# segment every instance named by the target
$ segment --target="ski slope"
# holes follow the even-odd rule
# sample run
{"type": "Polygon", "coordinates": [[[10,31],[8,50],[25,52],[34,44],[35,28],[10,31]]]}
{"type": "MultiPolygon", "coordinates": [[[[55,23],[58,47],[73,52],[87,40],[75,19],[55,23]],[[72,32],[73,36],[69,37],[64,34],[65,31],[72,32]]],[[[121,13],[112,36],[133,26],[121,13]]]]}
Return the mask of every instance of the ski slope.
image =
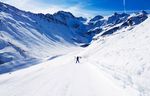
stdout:
{"type": "Polygon", "coordinates": [[[150,54],[150,26],[150,18],[147,19],[147,20],[140,24],[139,25],[126,28],[124,28],[111,35],[106,36],[102,37],[98,37],[96,41],[93,41],[91,45],[82,52],[82,55],[87,58],[88,58],[89,62],[93,62],[93,64],[101,69],[117,80],[118,84],[120,81],[120,86],[121,86],[127,89],[131,87],[139,91],[140,92],[138,96],[150,96],[150,58],[149,60],[150,54]]]}
{"type": "Polygon", "coordinates": [[[109,78],[108,78],[106,74],[91,63],[87,62],[86,58],[82,58],[80,63],[76,64],[75,61],[74,56],[80,52],[81,51],[78,51],[62,56],[46,62],[45,63],[33,66],[26,69],[21,70],[11,73],[0,75],[0,96],[134,96],[125,91],[124,89],[118,86],[109,78]]]}

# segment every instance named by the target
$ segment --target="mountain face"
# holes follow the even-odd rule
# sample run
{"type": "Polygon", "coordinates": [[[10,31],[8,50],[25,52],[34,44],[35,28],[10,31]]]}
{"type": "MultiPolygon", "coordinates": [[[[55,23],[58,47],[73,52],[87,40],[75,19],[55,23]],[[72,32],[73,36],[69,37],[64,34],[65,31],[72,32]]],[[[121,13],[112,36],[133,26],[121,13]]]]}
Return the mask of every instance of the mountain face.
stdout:
{"type": "Polygon", "coordinates": [[[57,13],[52,15],[48,14],[44,15],[45,14],[36,14],[29,12],[22,11],[16,8],[6,4],[2,3],[0,3],[0,53],[0,62],[2,69],[5,69],[6,65],[10,65],[13,67],[20,67],[20,65],[26,65],[27,62],[38,61],[34,59],[40,59],[48,57],[55,56],[63,54],[68,50],[67,48],[76,46],[80,44],[88,43],[91,41],[91,37],[87,36],[89,35],[83,34],[87,31],[84,31],[86,27],[84,25],[80,20],[84,20],[82,18],[78,18],[74,17],[71,13],[61,11],[57,13]]]}
{"type": "Polygon", "coordinates": [[[100,15],[96,16],[87,22],[87,19],[82,17],[76,17],[69,12],[60,11],[54,14],[35,14],[30,12],[26,12],[18,9],[14,7],[0,2],[0,69],[2,69],[0,72],[9,71],[15,68],[22,68],[39,62],[44,58],[62,55],[69,51],[74,50],[70,48],[73,48],[77,46],[87,45],[91,42],[93,37],[98,34],[98,36],[103,36],[112,34],[117,31],[130,26],[134,26],[139,24],[148,18],[146,12],[144,11],[134,14],[127,14],[123,13],[121,14],[115,13],[111,16],[107,17],[100,16],[100,15]]]}
{"type": "MultiPolygon", "coordinates": [[[[114,34],[110,35],[101,36],[97,37],[97,40],[94,40],[91,44],[83,53],[83,57],[86,57],[89,63],[93,64],[99,68],[99,69],[104,71],[117,80],[117,82],[121,82],[120,86],[123,86],[123,88],[128,89],[128,93],[131,87],[132,88],[138,90],[139,94],[137,95],[130,95],[133,96],[149,96],[150,94],[150,81],[149,83],[150,77],[150,58],[149,60],[150,54],[150,26],[150,20],[149,16],[148,19],[143,22],[135,27],[136,28],[129,28],[131,27],[121,29],[116,31],[115,32],[114,34]]],[[[141,20],[141,13],[136,16],[130,18],[134,18],[139,21],[141,20]]]]}
{"type": "Polygon", "coordinates": [[[101,16],[95,17],[89,21],[87,27],[88,31],[88,35],[89,34],[93,36],[97,34],[100,34],[102,36],[111,34],[117,31],[118,30],[122,29],[123,28],[127,28],[125,27],[137,25],[141,23],[147,19],[148,18],[147,14],[148,16],[148,13],[144,11],[142,11],[142,12],[130,14],[122,13],[123,14],[114,13],[114,14],[110,16],[105,18],[101,16]]]}

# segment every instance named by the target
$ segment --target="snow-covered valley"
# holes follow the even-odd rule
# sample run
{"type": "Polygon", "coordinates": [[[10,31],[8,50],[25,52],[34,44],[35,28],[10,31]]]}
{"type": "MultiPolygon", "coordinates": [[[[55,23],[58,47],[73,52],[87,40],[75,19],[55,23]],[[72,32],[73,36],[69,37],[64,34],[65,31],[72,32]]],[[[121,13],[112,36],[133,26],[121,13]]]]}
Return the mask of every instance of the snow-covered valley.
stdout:
{"type": "Polygon", "coordinates": [[[86,22],[86,18],[72,16],[72,14],[68,12],[60,11],[54,14],[36,14],[29,12],[22,11],[12,6],[0,2],[0,75],[0,96],[150,96],[150,46],[150,15],[144,11],[138,13],[128,14],[123,13],[121,14],[115,13],[107,18],[99,15],[86,22]],[[76,63],[76,56],[80,56],[80,63],[76,63]]]}
{"type": "Polygon", "coordinates": [[[0,81],[0,95],[5,96],[21,96],[19,95],[26,96],[88,96],[101,96],[99,95],[107,96],[111,96],[109,95],[116,96],[134,96],[122,88],[117,86],[111,79],[110,77],[109,79],[105,73],[97,68],[92,62],[87,62],[86,58],[83,58],[79,64],[76,64],[74,59],[74,55],[76,55],[81,51],[77,51],[70,54],[60,57],[57,58],[41,64],[33,66],[32,67],[21,70],[15,72],[2,75],[1,74],[0,81]]]}
{"type": "Polygon", "coordinates": [[[0,73],[3,73],[16,70],[22,68],[27,67],[40,62],[44,59],[46,58],[50,58],[62,55],[75,49],[74,47],[78,45],[89,43],[91,37],[88,38],[88,36],[83,36],[84,34],[84,27],[82,23],[76,18],[71,14],[66,12],[66,13],[61,11],[53,15],[47,14],[48,15],[40,14],[36,14],[19,10],[12,6],[1,3],[0,4],[0,60],[2,64],[0,66],[0,73]],[[77,27],[74,26],[76,25],[77,27]]]}

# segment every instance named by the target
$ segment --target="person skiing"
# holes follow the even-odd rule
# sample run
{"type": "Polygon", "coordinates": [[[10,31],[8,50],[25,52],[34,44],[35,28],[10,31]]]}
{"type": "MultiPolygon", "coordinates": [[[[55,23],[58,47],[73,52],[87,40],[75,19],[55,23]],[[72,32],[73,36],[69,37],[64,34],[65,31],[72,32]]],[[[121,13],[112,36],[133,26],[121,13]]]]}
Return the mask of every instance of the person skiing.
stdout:
{"type": "Polygon", "coordinates": [[[77,56],[76,59],[76,63],[80,63],[79,59],[82,57],[77,56]]]}
{"type": "Polygon", "coordinates": [[[132,18],[128,19],[128,25],[131,26],[133,25],[133,21],[130,19],[132,18]]]}

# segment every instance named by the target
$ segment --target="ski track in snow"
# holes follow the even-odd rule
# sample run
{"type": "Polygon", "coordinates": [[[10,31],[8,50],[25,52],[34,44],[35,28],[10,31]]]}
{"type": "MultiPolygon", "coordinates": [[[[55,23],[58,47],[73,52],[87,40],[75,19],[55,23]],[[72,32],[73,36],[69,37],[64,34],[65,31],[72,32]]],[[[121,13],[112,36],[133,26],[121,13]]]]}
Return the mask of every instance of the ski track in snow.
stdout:
{"type": "Polygon", "coordinates": [[[90,63],[86,62],[86,59],[81,60],[81,63],[76,64],[74,60],[73,59],[74,54],[69,54],[71,55],[67,55],[59,57],[44,63],[45,64],[41,64],[33,66],[32,67],[17,71],[10,74],[4,74],[0,76],[0,96],[111,96],[130,96],[125,91],[104,75],[97,67],[90,63]]]}

